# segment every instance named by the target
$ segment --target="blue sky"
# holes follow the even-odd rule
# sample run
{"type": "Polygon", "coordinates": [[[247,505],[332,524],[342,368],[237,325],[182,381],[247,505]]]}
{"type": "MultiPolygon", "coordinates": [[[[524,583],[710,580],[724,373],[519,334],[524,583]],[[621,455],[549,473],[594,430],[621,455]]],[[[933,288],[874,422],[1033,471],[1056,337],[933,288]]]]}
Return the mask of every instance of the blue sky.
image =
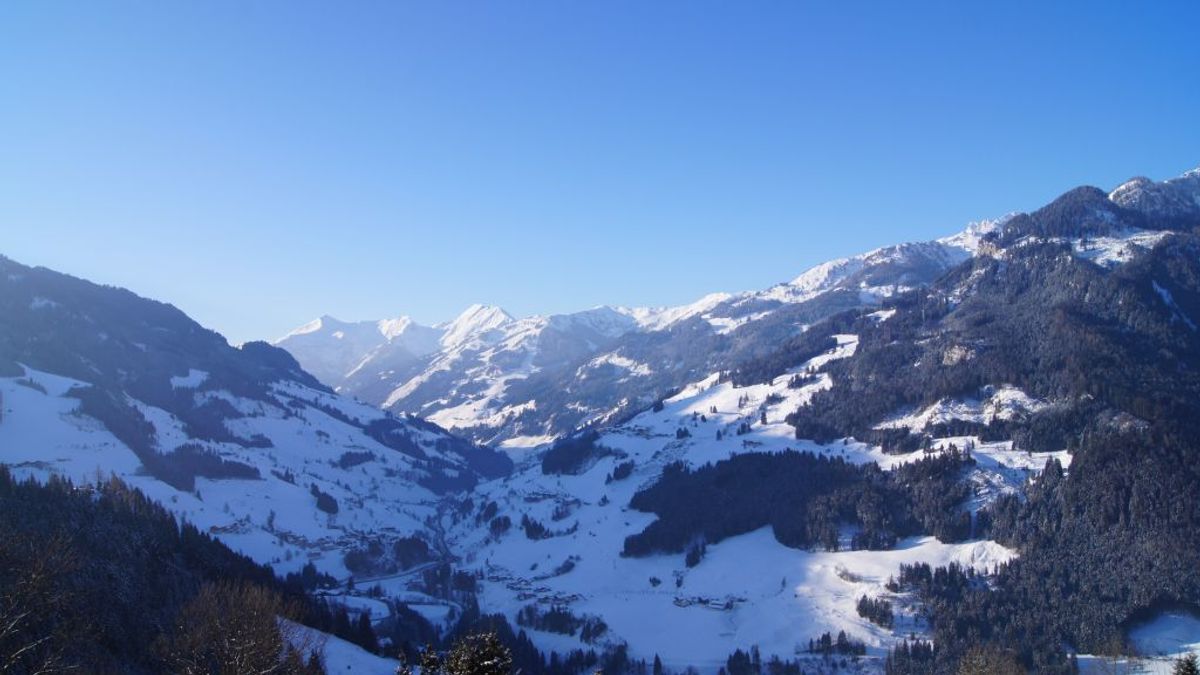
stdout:
{"type": "Polygon", "coordinates": [[[600,304],[659,305],[689,302],[710,291],[756,289],[793,277],[812,264],[877,246],[950,234],[970,220],[1034,208],[1077,183],[1111,187],[1136,173],[1164,179],[1200,164],[1200,78],[1195,49],[1200,3],[976,3],[604,2],[119,2],[7,2],[0,5],[0,253],[171,302],[236,341],[273,337],[323,312],[351,320],[407,314],[427,323],[447,319],[472,302],[497,303],[515,314],[570,311],[600,304]]]}

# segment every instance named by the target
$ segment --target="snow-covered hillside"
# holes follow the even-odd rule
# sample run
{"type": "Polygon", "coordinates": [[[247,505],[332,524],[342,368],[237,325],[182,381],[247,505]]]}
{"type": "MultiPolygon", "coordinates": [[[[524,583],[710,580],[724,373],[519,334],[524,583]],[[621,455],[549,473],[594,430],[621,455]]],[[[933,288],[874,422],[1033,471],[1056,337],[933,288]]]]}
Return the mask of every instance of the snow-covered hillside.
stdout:
{"type": "Polygon", "coordinates": [[[424,533],[445,492],[469,489],[481,479],[505,474],[511,465],[502,454],[473,445],[424,420],[391,414],[331,392],[303,372],[285,352],[257,342],[235,349],[172,307],[39,268],[29,268],[0,257],[0,460],[19,474],[68,477],[81,484],[116,475],[238,550],[288,573],[311,561],[322,571],[345,578],[344,554],[370,539],[384,542],[424,533]]]}
{"type": "MultiPolygon", "coordinates": [[[[281,573],[295,571],[311,560],[321,570],[343,579],[349,574],[343,564],[343,552],[363,544],[367,537],[402,537],[425,532],[427,520],[436,514],[440,495],[422,484],[429,476],[421,458],[385,446],[342,418],[350,418],[365,423],[386,418],[380,410],[291,382],[278,382],[266,401],[241,398],[226,391],[196,392],[196,398],[218,398],[235,407],[243,415],[226,423],[232,432],[268,438],[271,447],[246,448],[234,443],[203,442],[223,459],[254,468],[259,477],[248,479],[196,477],[193,490],[180,489],[146,474],[138,455],[98,421],[80,411],[80,401],[69,394],[89,384],[27,368],[20,377],[0,378],[3,417],[0,421],[0,459],[19,473],[46,478],[55,473],[82,484],[116,475],[206,531],[217,535],[234,549],[275,566],[281,573]],[[313,487],[332,498],[336,513],[321,509],[313,487]]],[[[130,403],[154,426],[157,446],[165,450],[195,441],[178,418],[162,409],[132,399],[130,403]]],[[[414,426],[404,431],[427,456],[455,462],[461,471],[469,470],[461,461],[437,449],[444,432],[414,426]]]]}
{"type": "MultiPolygon", "coordinates": [[[[620,555],[625,538],[644,529],[656,517],[627,508],[633,494],[655,482],[667,464],[681,461],[695,467],[739,454],[800,449],[889,468],[935,454],[945,446],[974,447],[977,501],[964,507],[977,508],[1001,493],[1015,491],[1036,475],[1051,454],[1014,452],[1010,442],[983,443],[976,438],[943,438],[933,450],[895,456],[849,438],[827,445],[798,440],[784,418],[830,384],[825,365],[855,353],[856,336],[838,335],[837,346],[765,384],[736,387],[714,375],[688,385],[656,410],[649,410],[601,434],[596,444],[612,451],[577,475],[545,475],[534,457],[525,461],[512,476],[480,485],[472,499],[491,518],[507,519],[512,528],[499,532],[471,517],[451,521],[448,540],[464,569],[477,571],[481,579],[481,603],[516,620],[523,608],[565,608],[578,617],[600,619],[608,632],[585,643],[578,632],[573,636],[526,628],[537,644],[560,651],[626,642],[635,658],[659,657],[670,667],[694,666],[714,673],[734,650],[757,646],[765,657],[804,658],[809,639],[840,630],[868,645],[867,671],[878,669],[878,658],[899,639],[925,630],[913,598],[884,588],[901,563],[960,564],[987,572],[1015,554],[988,540],[946,544],[931,537],[908,539],[889,551],[808,551],[785,547],[766,528],[712,544],[698,565],[689,568],[681,554],[633,558],[620,555]],[[898,622],[888,631],[857,615],[856,602],[863,596],[890,598],[898,609],[898,622]],[[550,536],[533,540],[518,526],[527,518],[546,527],[550,536]],[[806,376],[797,387],[796,374],[806,376]]],[[[1021,393],[1008,387],[992,397],[998,401],[1023,401],[1021,393]]],[[[1007,412],[1019,403],[996,405],[1007,412]]],[[[1069,454],[1052,455],[1069,464],[1069,454]]]]}
{"type": "Polygon", "coordinates": [[[908,243],[877,249],[864,254],[823,263],[805,272],[788,283],[779,285],[752,297],[763,297],[789,302],[799,302],[836,289],[853,289],[863,294],[865,302],[877,302],[881,299],[928,283],[934,279],[939,271],[944,271],[976,254],[983,238],[1007,221],[1007,216],[998,220],[985,220],[969,224],[962,232],[932,242],[908,243]]]}

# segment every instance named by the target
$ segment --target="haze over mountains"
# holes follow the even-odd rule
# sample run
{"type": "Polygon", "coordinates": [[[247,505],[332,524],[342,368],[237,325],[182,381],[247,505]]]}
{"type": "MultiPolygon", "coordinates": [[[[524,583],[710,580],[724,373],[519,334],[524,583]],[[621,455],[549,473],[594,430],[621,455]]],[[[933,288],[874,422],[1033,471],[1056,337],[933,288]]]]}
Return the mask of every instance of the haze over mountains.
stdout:
{"type": "Polygon", "coordinates": [[[1167,630],[1200,631],[1186,611],[1200,610],[1200,442],[1200,169],[1165,182],[1134,179],[1112,190],[1075,188],[1037,211],[984,222],[943,240],[889,247],[823,265],[765,291],[709,295],[690,306],[660,309],[598,308],[568,315],[515,318],[494,307],[473,306],[452,321],[429,328],[401,319],[350,324],[323,317],[272,345],[252,343],[236,348],[169,305],[0,257],[0,459],[17,478],[69,478],[82,487],[115,474],[176,516],[280,573],[306,571],[305,589],[360,615],[396,651],[484,626],[503,625],[527,672],[588,673],[601,661],[636,671],[659,659],[669,669],[750,674],[752,657],[808,672],[953,672],[970,649],[989,644],[1030,670],[1067,673],[1116,645],[1126,651],[1160,643],[1167,630]]]}

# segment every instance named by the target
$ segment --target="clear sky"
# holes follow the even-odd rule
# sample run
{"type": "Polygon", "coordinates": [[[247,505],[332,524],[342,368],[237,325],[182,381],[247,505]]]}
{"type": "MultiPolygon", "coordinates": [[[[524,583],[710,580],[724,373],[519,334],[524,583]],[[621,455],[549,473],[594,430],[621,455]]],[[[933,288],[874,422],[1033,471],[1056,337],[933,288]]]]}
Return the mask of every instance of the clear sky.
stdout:
{"type": "Polygon", "coordinates": [[[656,305],[686,303],[710,291],[758,289],[791,278],[814,263],[890,243],[943,236],[971,220],[1031,209],[1078,183],[1110,188],[1135,174],[1164,179],[1200,165],[1200,2],[1030,2],[860,3],[651,1],[337,2],[13,2],[0,3],[0,253],[171,302],[236,341],[274,337],[322,313],[354,320],[408,314],[423,322],[446,320],[474,301],[501,305],[517,315],[582,309],[599,304],[656,305]]]}

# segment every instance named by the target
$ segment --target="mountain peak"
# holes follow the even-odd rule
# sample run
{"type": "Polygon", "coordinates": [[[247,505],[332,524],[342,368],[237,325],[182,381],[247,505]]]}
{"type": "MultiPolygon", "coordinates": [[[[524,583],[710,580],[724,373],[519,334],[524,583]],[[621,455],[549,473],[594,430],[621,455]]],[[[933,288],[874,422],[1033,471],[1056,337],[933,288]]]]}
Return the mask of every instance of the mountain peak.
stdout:
{"type": "Polygon", "coordinates": [[[1109,200],[1122,207],[1140,212],[1152,217],[1164,218],[1193,217],[1200,211],[1200,167],[1162,182],[1157,182],[1142,176],[1135,177],[1123,183],[1108,194],[1109,200]]]}
{"type": "Polygon", "coordinates": [[[936,240],[938,243],[961,249],[973,254],[977,253],[981,242],[987,235],[997,230],[1016,215],[1016,213],[1009,213],[997,219],[985,219],[969,223],[965,229],[953,235],[936,240]]]}
{"type": "Polygon", "coordinates": [[[567,314],[552,315],[547,317],[549,324],[564,328],[575,326],[585,326],[603,335],[615,337],[635,328],[638,324],[632,317],[610,306],[598,306],[593,308],[567,314]]]}
{"type": "Polygon", "coordinates": [[[477,324],[486,323],[501,323],[513,320],[512,316],[499,306],[479,303],[475,303],[466,308],[462,313],[452,321],[451,325],[466,323],[473,323],[477,324]]]}
{"type": "Polygon", "coordinates": [[[472,304],[452,321],[442,326],[445,330],[442,340],[442,344],[447,346],[459,344],[473,336],[495,329],[514,320],[514,318],[497,305],[472,304]]]}
{"type": "Polygon", "coordinates": [[[380,334],[388,340],[392,340],[403,335],[411,328],[417,325],[409,316],[406,315],[395,318],[378,320],[376,324],[380,334]]]}
{"type": "Polygon", "coordinates": [[[319,317],[294,329],[272,343],[277,344],[286,340],[294,337],[316,333],[331,327],[343,325],[343,322],[327,314],[319,317]]]}
{"type": "Polygon", "coordinates": [[[1139,193],[1148,189],[1152,189],[1154,182],[1149,178],[1142,176],[1138,176],[1128,180],[1117,187],[1109,194],[1109,199],[1119,204],[1122,204],[1134,197],[1139,193]]]}

